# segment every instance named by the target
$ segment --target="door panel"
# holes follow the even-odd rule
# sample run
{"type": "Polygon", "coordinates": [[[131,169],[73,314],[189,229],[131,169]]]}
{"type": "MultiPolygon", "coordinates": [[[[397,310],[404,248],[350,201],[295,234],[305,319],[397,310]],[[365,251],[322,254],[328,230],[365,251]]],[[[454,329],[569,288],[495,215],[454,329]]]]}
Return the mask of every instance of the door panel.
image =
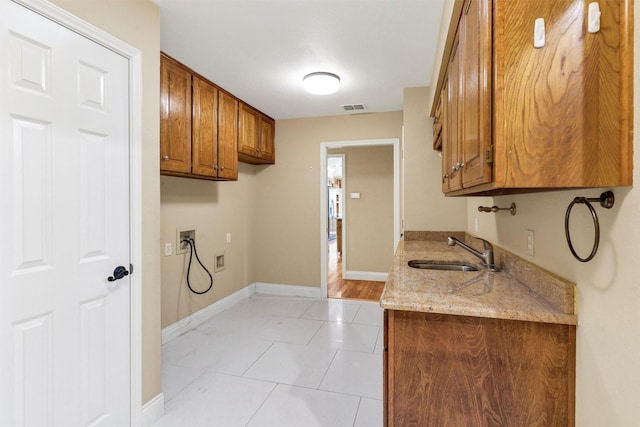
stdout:
{"type": "Polygon", "coordinates": [[[193,157],[192,174],[199,175],[216,177],[218,173],[218,88],[195,76],[193,76],[193,117],[192,121],[193,125],[192,134],[193,138],[192,143],[193,157]]]}
{"type": "Polygon", "coordinates": [[[51,127],[49,123],[32,119],[13,117],[10,121],[13,133],[11,144],[13,146],[14,162],[13,184],[9,194],[13,194],[14,216],[14,230],[16,234],[13,250],[15,274],[26,274],[31,272],[35,269],[51,268],[52,256],[52,193],[50,176],[51,172],[51,127]]]}
{"type": "Polygon", "coordinates": [[[461,82],[460,59],[460,45],[456,36],[450,60],[449,69],[449,73],[447,81],[448,99],[446,103],[448,110],[446,116],[449,129],[447,138],[448,150],[444,157],[449,163],[448,167],[443,173],[449,173],[449,191],[457,190],[462,188],[462,173],[459,166],[462,162],[461,135],[460,129],[461,117],[461,113],[459,101],[460,97],[461,82]]]}
{"type": "Polygon", "coordinates": [[[110,283],[107,278],[119,264],[129,268],[129,192],[128,61],[119,55],[8,0],[0,4],[0,45],[10,47],[0,58],[0,139],[3,143],[3,154],[0,158],[0,194],[4,195],[0,209],[0,400],[0,424],[33,426],[128,425],[130,421],[130,338],[129,277],[110,283]]]}
{"type": "Polygon", "coordinates": [[[238,155],[238,121],[238,100],[220,90],[219,95],[219,109],[218,156],[220,168],[217,175],[221,178],[230,179],[237,179],[238,175],[237,161],[238,155]]]}
{"type": "Polygon", "coordinates": [[[192,157],[191,149],[192,145],[191,139],[192,95],[192,86],[191,73],[180,64],[164,56],[161,56],[161,88],[160,92],[161,100],[160,143],[160,153],[161,157],[160,164],[162,170],[185,173],[190,173],[192,157]]]}
{"type": "Polygon", "coordinates": [[[274,140],[275,124],[273,120],[262,115],[260,115],[259,126],[260,131],[259,140],[259,154],[262,159],[269,162],[273,162],[275,158],[274,140]]]}
{"type": "Polygon", "coordinates": [[[488,0],[469,0],[465,8],[464,15],[461,19],[461,58],[463,73],[461,96],[462,102],[462,137],[463,187],[468,187],[484,183],[491,182],[491,167],[487,162],[486,151],[491,143],[491,100],[490,93],[491,59],[491,44],[490,33],[491,25],[489,9],[490,5],[488,0]]]}
{"type": "Polygon", "coordinates": [[[255,157],[259,157],[258,150],[258,140],[259,112],[245,104],[240,103],[239,108],[239,117],[238,121],[239,125],[239,139],[238,148],[239,152],[248,155],[255,157]]]}

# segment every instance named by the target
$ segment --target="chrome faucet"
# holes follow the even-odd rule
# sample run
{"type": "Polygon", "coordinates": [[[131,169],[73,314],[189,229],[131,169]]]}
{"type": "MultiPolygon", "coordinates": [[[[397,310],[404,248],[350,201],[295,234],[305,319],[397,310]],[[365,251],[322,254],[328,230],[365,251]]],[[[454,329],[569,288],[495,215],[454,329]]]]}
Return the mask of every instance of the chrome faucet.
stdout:
{"type": "Polygon", "coordinates": [[[495,265],[494,258],[494,254],[492,245],[487,241],[480,238],[475,238],[483,242],[484,250],[482,253],[476,250],[454,237],[449,236],[447,242],[448,246],[454,246],[457,244],[469,252],[481,259],[485,268],[489,271],[494,272],[499,271],[499,268],[495,265]]]}

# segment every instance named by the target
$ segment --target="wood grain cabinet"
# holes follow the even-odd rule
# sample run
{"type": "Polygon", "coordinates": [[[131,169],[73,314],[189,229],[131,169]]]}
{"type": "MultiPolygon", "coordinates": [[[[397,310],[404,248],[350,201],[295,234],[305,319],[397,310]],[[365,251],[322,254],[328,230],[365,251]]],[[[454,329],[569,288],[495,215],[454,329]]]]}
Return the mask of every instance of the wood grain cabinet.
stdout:
{"type": "Polygon", "coordinates": [[[275,158],[274,140],[275,132],[275,121],[247,104],[241,103],[239,109],[239,115],[238,119],[239,127],[238,159],[242,162],[253,164],[275,164],[275,158]]]}
{"type": "Polygon", "coordinates": [[[238,176],[237,159],[238,124],[237,120],[238,110],[238,102],[235,98],[183,65],[163,54],[161,58],[161,132],[160,136],[161,148],[161,174],[213,180],[236,180],[238,176]]]}
{"type": "Polygon", "coordinates": [[[384,425],[388,427],[397,426],[523,426],[527,425],[570,426],[575,425],[575,326],[532,322],[402,311],[386,310],[384,322],[384,425]]]}
{"type": "Polygon", "coordinates": [[[449,195],[492,194],[584,187],[627,186],[632,184],[632,36],[631,3],[615,0],[601,0],[601,30],[595,33],[587,32],[587,0],[457,0],[455,31],[450,31],[438,88],[432,109],[432,116],[442,102],[443,191],[449,195]],[[545,45],[534,48],[534,25],[540,17],[545,22],[545,45]]]}
{"type": "Polygon", "coordinates": [[[461,151],[460,112],[460,79],[461,75],[460,64],[459,39],[456,37],[449,62],[448,72],[442,95],[443,99],[443,124],[442,165],[443,173],[442,188],[445,193],[452,191],[462,189],[462,172],[460,172],[462,157],[461,151]]]}
{"type": "Polygon", "coordinates": [[[443,101],[441,96],[435,110],[433,125],[433,148],[436,150],[441,150],[442,146],[442,123],[443,115],[442,111],[443,101]]]}
{"type": "Polygon", "coordinates": [[[192,73],[180,64],[164,56],[161,56],[161,82],[160,95],[161,103],[160,138],[161,172],[184,174],[191,174],[191,157],[192,141],[191,136],[192,128],[191,124],[192,114],[192,93],[191,89],[192,79],[192,73]]]}

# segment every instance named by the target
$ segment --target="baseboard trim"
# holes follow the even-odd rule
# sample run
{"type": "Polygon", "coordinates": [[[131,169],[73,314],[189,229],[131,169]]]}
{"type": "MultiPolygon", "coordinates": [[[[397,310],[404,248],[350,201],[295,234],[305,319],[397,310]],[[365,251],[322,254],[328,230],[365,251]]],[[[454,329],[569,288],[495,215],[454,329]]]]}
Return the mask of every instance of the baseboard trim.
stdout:
{"type": "Polygon", "coordinates": [[[371,281],[386,282],[388,277],[387,273],[376,272],[356,271],[347,271],[349,270],[343,272],[343,278],[346,280],[356,280],[371,281]]]}
{"type": "Polygon", "coordinates": [[[176,322],[162,329],[162,345],[193,329],[217,314],[229,308],[238,302],[250,296],[257,291],[255,284],[251,284],[240,290],[176,322]]]}
{"type": "Polygon", "coordinates": [[[326,298],[326,295],[322,295],[322,289],[318,287],[301,286],[297,285],[290,285],[269,283],[255,282],[255,292],[265,294],[298,297],[321,298],[326,298]]]}
{"type": "Polygon", "coordinates": [[[163,393],[159,393],[158,395],[142,406],[141,417],[141,427],[150,427],[163,416],[165,412],[164,403],[164,397],[163,393]]]}

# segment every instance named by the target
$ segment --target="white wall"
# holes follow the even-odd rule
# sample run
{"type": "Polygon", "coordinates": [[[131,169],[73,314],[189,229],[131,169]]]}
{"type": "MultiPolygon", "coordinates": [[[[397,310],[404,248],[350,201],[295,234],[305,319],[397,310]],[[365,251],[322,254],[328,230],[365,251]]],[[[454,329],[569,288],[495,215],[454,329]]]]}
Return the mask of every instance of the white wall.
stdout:
{"type": "MultiPolygon", "coordinates": [[[[239,176],[237,181],[221,182],[166,176],[161,176],[161,237],[163,244],[172,243],[174,250],[172,255],[162,257],[161,267],[162,309],[162,328],[166,327],[255,282],[253,247],[254,225],[257,208],[254,201],[255,175],[255,166],[239,163],[239,176]],[[192,293],[188,288],[186,281],[189,253],[177,254],[177,229],[192,226],[196,228],[196,248],[200,259],[213,276],[214,284],[210,291],[201,295],[192,293]],[[214,272],[216,254],[225,254],[225,270],[214,272]],[[227,243],[226,238],[228,232],[232,241],[227,243]]],[[[193,257],[190,284],[198,291],[205,291],[211,280],[193,257]]]]}

